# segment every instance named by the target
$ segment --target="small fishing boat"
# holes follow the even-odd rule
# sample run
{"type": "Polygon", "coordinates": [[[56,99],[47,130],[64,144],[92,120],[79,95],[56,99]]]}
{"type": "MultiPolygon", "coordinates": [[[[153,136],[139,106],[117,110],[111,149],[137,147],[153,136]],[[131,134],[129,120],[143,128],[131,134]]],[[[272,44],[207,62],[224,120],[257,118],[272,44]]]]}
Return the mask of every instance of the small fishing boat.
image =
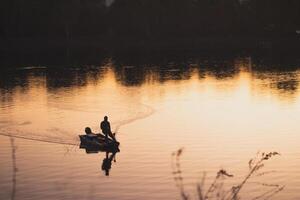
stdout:
{"type": "Polygon", "coordinates": [[[95,153],[101,151],[118,152],[119,150],[119,142],[109,139],[106,142],[104,135],[100,134],[90,134],[88,135],[79,135],[80,141],[81,141],[80,145],[80,149],[81,148],[89,149],[91,151],[95,151],[95,153]]]}

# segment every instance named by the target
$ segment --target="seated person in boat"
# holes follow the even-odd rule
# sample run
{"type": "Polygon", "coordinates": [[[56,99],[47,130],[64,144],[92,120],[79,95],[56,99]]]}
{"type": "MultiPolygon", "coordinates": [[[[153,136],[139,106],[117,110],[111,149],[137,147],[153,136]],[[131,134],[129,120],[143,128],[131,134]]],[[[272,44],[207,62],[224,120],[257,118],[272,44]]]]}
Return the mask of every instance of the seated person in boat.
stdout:
{"type": "Polygon", "coordinates": [[[85,130],[86,135],[90,138],[94,138],[98,136],[97,135],[93,133],[92,132],[90,127],[86,127],[85,130]]]}
{"type": "Polygon", "coordinates": [[[84,138],[89,140],[87,141],[91,141],[95,142],[95,143],[100,145],[100,143],[106,142],[106,140],[105,136],[100,133],[94,134],[96,133],[93,133],[90,127],[87,127],[85,128],[86,138],[84,138]]]}
{"type": "Polygon", "coordinates": [[[109,124],[108,118],[106,115],[104,118],[104,121],[101,122],[100,127],[102,131],[102,132],[105,136],[105,140],[108,141],[109,137],[114,141],[116,141],[115,137],[113,133],[111,131],[110,122],[109,124]]]}

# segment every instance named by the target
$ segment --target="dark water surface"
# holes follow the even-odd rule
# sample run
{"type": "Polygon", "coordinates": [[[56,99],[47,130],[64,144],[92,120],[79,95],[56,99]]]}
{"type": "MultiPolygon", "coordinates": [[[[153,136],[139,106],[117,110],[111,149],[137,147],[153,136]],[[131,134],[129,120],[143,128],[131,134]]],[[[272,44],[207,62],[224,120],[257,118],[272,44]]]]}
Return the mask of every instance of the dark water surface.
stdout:
{"type": "Polygon", "coordinates": [[[205,59],[163,60],[159,62],[131,62],[132,58],[127,60],[107,59],[100,65],[36,66],[23,66],[1,70],[0,92],[0,199],[145,199],[180,199],[179,189],[175,185],[174,176],[172,172],[171,153],[184,146],[184,153],[181,158],[184,185],[191,199],[196,199],[196,183],[200,181],[201,174],[206,171],[206,188],[214,178],[218,170],[224,168],[235,176],[225,181],[230,186],[239,182],[248,173],[248,161],[259,151],[278,151],[282,155],[267,161],[262,172],[271,172],[262,177],[254,177],[241,192],[242,199],[252,199],[270,188],[258,183],[280,184],[286,187],[272,199],[295,200],[300,198],[300,150],[299,146],[300,134],[300,96],[299,89],[300,65],[293,63],[266,62],[265,60],[245,57],[227,59],[213,58],[205,59]],[[109,176],[105,176],[101,166],[106,153],[86,154],[85,149],[79,149],[79,134],[83,133],[85,127],[90,126],[95,132],[99,132],[99,124],[104,115],[108,115],[120,143],[121,152],[116,154],[116,163],[113,160],[109,176]]]}

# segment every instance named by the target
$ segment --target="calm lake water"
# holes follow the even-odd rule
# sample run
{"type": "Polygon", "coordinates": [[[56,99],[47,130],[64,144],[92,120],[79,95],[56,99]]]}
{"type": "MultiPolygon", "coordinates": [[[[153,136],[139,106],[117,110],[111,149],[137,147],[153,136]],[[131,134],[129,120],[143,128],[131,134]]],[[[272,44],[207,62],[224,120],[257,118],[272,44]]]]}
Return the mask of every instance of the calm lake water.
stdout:
{"type": "Polygon", "coordinates": [[[224,180],[225,187],[230,187],[240,182],[249,171],[248,161],[259,152],[279,151],[281,155],[266,161],[262,171],[267,173],[263,176],[254,176],[243,188],[240,195],[242,199],[249,200],[272,189],[265,184],[278,184],[286,187],[271,199],[284,200],[300,200],[300,95],[299,91],[300,65],[266,63],[247,57],[230,59],[193,59],[182,62],[174,61],[167,61],[157,64],[130,64],[108,59],[99,66],[86,65],[58,67],[48,66],[20,67],[1,71],[0,94],[0,199],[116,199],[120,200],[133,199],[182,199],[174,178],[171,153],[184,146],[180,161],[182,173],[184,189],[191,199],[196,199],[196,184],[200,182],[205,171],[206,175],[204,187],[208,188],[220,169],[224,169],[235,176],[224,180]],[[102,169],[102,163],[106,153],[87,154],[84,149],[79,149],[79,140],[78,135],[83,133],[85,127],[90,126],[94,132],[99,132],[99,125],[104,115],[108,115],[113,129],[117,132],[117,138],[122,143],[107,177],[102,169]]]}

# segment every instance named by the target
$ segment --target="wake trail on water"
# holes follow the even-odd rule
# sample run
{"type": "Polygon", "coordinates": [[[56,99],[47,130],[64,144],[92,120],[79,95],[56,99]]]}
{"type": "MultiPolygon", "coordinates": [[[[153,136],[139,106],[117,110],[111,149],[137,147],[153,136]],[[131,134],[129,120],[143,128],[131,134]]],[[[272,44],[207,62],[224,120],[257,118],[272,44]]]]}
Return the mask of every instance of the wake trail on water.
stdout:
{"type": "MultiPolygon", "coordinates": [[[[76,138],[68,137],[65,132],[62,131],[58,129],[56,129],[56,136],[50,135],[46,133],[42,134],[36,134],[32,132],[30,133],[27,131],[23,131],[17,128],[20,127],[24,127],[32,124],[32,122],[28,121],[23,122],[19,123],[8,121],[1,125],[0,128],[0,135],[12,138],[16,138],[40,142],[50,143],[55,144],[70,145],[74,146],[79,144],[79,139],[76,140],[76,138]]],[[[50,131],[54,130],[55,129],[50,129],[50,131]]]]}
{"type": "Polygon", "coordinates": [[[144,119],[150,116],[155,113],[155,109],[152,107],[148,105],[144,104],[141,105],[145,108],[143,109],[145,110],[137,112],[135,116],[134,117],[123,120],[121,120],[117,122],[115,122],[116,126],[114,130],[114,133],[118,133],[121,127],[129,124],[134,122],[138,120],[144,119]]]}
{"type": "MultiPolygon", "coordinates": [[[[70,133],[70,131],[63,130],[56,128],[46,129],[43,131],[38,131],[32,128],[25,130],[24,127],[32,126],[32,122],[28,121],[22,122],[0,121],[0,135],[3,136],[17,138],[21,139],[48,143],[65,145],[74,146],[79,146],[80,142],[79,138],[77,134],[70,133]]],[[[124,126],[134,122],[138,120],[144,119],[152,115],[155,111],[155,109],[148,105],[144,104],[140,104],[142,108],[140,108],[130,116],[128,116],[123,120],[116,121],[112,123],[114,129],[114,133],[119,133],[120,128],[124,126]]]]}
{"type": "Polygon", "coordinates": [[[75,146],[79,145],[79,142],[75,143],[69,142],[57,141],[53,141],[45,139],[32,138],[24,136],[17,135],[6,133],[0,133],[0,135],[10,137],[22,139],[34,141],[41,142],[56,144],[66,145],[75,146]]]}

